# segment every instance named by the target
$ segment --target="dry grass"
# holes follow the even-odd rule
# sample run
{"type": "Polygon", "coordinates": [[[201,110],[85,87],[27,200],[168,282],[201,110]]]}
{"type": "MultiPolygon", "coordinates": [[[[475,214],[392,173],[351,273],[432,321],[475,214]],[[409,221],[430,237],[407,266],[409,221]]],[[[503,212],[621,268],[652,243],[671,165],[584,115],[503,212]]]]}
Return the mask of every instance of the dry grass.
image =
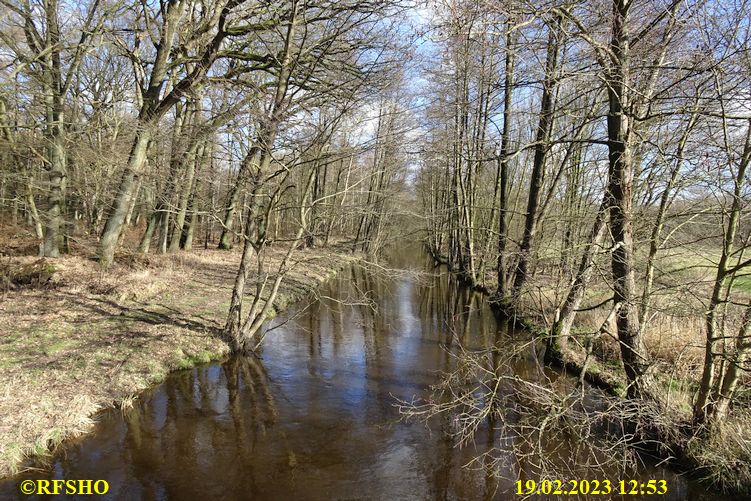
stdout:
{"type": "MultiPolygon", "coordinates": [[[[687,380],[699,379],[704,353],[704,315],[706,307],[701,302],[710,296],[712,276],[708,269],[711,258],[672,255],[661,259],[656,276],[654,290],[650,306],[652,310],[646,327],[644,340],[651,357],[658,364],[661,371],[667,370],[672,376],[687,380]]],[[[520,300],[518,311],[522,312],[526,320],[544,330],[548,330],[552,325],[558,307],[563,301],[567,292],[566,285],[554,275],[557,268],[553,267],[531,277],[520,300]]],[[[573,329],[575,335],[596,335],[594,353],[598,358],[603,370],[620,365],[620,352],[614,325],[605,325],[610,334],[597,334],[608,317],[612,303],[608,303],[601,307],[579,312],[576,317],[573,329]]],[[[602,302],[613,294],[607,283],[609,271],[605,263],[601,263],[599,269],[600,278],[594,278],[580,307],[584,309],[602,302]]],[[[489,274],[482,284],[489,290],[496,290],[495,274],[489,274]]],[[[734,330],[733,323],[740,320],[740,315],[729,318],[729,329],[734,330]]],[[[739,286],[738,295],[745,297],[745,291],[739,286]]]]}
{"type": "MultiPolygon", "coordinates": [[[[658,414],[654,416],[664,438],[683,450],[684,457],[693,467],[696,474],[728,492],[750,495],[751,477],[751,416],[747,400],[735,407],[727,420],[710,433],[697,435],[689,439],[678,430],[691,421],[693,400],[697,391],[704,359],[706,305],[711,293],[718,253],[708,249],[691,249],[665,256],[659,262],[650,306],[652,310],[644,331],[644,342],[654,365],[653,372],[659,384],[655,388],[660,405],[658,414]]],[[[577,340],[594,335],[593,358],[587,367],[597,381],[605,381],[616,393],[625,387],[626,382],[620,359],[620,347],[615,335],[615,325],[605,324],[608,333],[597,334],[609,315],[611,303],[602,307],[581,312],[576,317],[573,330],[574,341],[565,355],[568,362],[581,367],[584,360],[583,349],[576,350],[577,340]]],[[[541,273],[533,277],[528,283],[519,308],[527,321],[547,332],[555,317],[555,311],[566,291],[554,275],[541,273]]],[[[607,269],[603,264],[600,269],[601,276],[588,289],[582,308],[598,304],[613,294],[607,284],[607,269]]],[[[751,276],[741,276],[734,281],[733,298],[741,305],[751,300],[751,276]]],[[[727,332],[736,332],[741,322],[741,307],[730,307],[725,320],[727,332]]],[[[486,285],[490,291],[495,288],[494,276],[486,285]]],[[[743,386],[748,387],[751,376],[746,374],[743,386]]]]}
{"type": "Polygon", "coordinates": [[[697,475],[729,492],[739,495],[751,496],[751,412],[736,412],[732,423],[725,423],[718,425],[711,434],[693,440],[688,444],[687,453],[691,461],[697,465],[697,475]]]}
{"type": "MultiPolygon", "coordinates": [[[[228,348],[218,335],[227,310],[239,252],[198,251],[140,259],[127,256],[119,260],[122,264],[104,274],[90,258],[72,256],[55,260],[56,272],[49,287],[42,289],[23,289],[5,294],[0,301],[0,477],[17,472],[31,456],[41,457],[65,438],[86,432],[93,424],[92,416],[100,409],[125,402],[138,392],[163,379],[169,371],[190,367],[226,356],[228,348]]],[[[329,251],[307,251],[298,253],[299,262],[285,279],[275,306],[278,310],[314,289],[353,258],[329,251]]],[[[281,250],[268,253],[272,264],[281,257],[281,250]]],[[[18,263],[27,263],[36,258],[15,258],[18,263]]]]}

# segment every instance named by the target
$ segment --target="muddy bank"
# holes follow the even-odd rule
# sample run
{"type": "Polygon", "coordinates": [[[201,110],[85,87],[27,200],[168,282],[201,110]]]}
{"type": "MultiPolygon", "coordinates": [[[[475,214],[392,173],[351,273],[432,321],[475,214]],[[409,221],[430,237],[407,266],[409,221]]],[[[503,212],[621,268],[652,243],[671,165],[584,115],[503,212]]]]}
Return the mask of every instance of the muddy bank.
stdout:
{"type": "MultiPolygon", "coordinates": [[[[228,306],[239,253],[212,250],[150,257],[119,266],[104,274],[95,262],[82,257],[66,257],[54,261],[55,272],[52,280],[42,288],[5,292],[0,301],[0,478],[16,472],[32,457],[42,457],[63,440],[91,429],[93,414],[108,406],[129,406],[138,392],[165,379],[167,373],[225,357],[229,349],[219,336],[228,306]]],[[[311,292],[356,258],[346,253],[327,250],[309,250],[296,254],[296,264],[283,282],[274,307],[277,312],[311,292]]],[[[271,265],[283,254],[272,250],[269,257],[271,265]]]]}

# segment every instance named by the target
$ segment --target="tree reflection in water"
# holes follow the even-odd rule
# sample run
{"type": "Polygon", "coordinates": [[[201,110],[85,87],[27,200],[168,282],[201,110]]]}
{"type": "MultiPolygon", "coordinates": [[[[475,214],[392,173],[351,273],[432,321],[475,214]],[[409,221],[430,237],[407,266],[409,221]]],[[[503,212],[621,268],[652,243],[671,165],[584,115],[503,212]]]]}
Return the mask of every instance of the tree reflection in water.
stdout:
{"type": "MultiPolygon", "coordinates": [[[[242,357],[170,375],[164,383],[144,394],[127,411],[102,413],[96,432],[69,445],[47,472],[30,472],[0,487],[0,497],[16,497],[20,478],[106,478],[114,499],[329,499],[336,498],[417,499],[517,499],[512,484],[520,473],[562,471],[587,479],[582,469],[559,470],[571,460],[606,469],[608,478],[616,478],[620,470],[601,458],[618,458],[621,450],[603,439],[608,427],[619,423],[600,419],[610,404],[595,392],[576,389],[577,380],[540,367],[536,346],[525,333],[516,332],[495,318],[483,296],[462,286],[443,269],[435,267],[420,252],[402,251],[392,266],[408,268],[407,272],[388,270],[378,263],[343,271],[310,303],[296,306],[268,324],[268,334],[258,358],[242,357]],[[423,417],[428,424],[402,421],[397,402],[416,417],[423,417]],[[601,427],[582,427],[582,422],[600,423],[601,427]]],[[[640,475],[670,479],[672,499],[701,499],[696,490],[666,470],[641,469],[640,475]]]]}

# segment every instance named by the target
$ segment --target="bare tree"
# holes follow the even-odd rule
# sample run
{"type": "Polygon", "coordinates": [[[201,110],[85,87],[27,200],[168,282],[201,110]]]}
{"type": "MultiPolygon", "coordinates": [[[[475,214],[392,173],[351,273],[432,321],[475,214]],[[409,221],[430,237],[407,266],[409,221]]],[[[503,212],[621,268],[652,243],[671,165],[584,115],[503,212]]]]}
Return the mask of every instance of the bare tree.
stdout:
{"type": "Polygon", "coordinates": [[[32,6],[30,2],[13,2],[4,0],[2,4],[9,12],[12,25],[20,30],[22,37],[14,38],[9,30],[0,35],[0,40],[12,51],[19,65],[15,71],[29,74],[40,87],[44,105],[43,128],[46,155],[44,161],[49,178],[49,183],[44,231],[44,242],[39,253],[46,257],[59,257],[63,227],[67,169],[67,155],[65,112],[65,99],[77,77],[77,73],[86,52],[101,30],[107,17],[102,14],[99,1],[95,0],[87,4],[80,18],[73,16],[77,24],[68,32],[62,34],[60,19],[62,5],[58,0],[45,1],[41,9],[32,6]]]}
{"type": "MultiPolygon", "coordinates": [[[[139,81],[140,106],[132,148],[116,194],[113,206],[102,233],[99,250],[100,262],[105,267],[112,263],[118,240],[124,224],[137,179],[141,175],[146,161],[147,147],[159,120],[188,92],[201,82],[220,55],[225,38],[261,29],[266,29],[266,25],[245,24],[236,26],[229,25],[240,7],[246,4],[246,0],[228,0],[208,9],[191,9],[188,0],[175,0],[167,3],[166,8],[155,13],[146,5],[134,14],[137,21],[145,24],[147,32],[153,30],[152,26],[157,25],[157,33],[148,33],[153,46],[154,64],[147,65],[140,57],[142,37],[135,37],[132,47],[124,41],[117,42],[136,62],[143,79],[139,81]],[[175,58],[181,52],[190,57],[175,58]]],[[[256,12],[251,10],[243,14],[252,18],[256,12]]]]}

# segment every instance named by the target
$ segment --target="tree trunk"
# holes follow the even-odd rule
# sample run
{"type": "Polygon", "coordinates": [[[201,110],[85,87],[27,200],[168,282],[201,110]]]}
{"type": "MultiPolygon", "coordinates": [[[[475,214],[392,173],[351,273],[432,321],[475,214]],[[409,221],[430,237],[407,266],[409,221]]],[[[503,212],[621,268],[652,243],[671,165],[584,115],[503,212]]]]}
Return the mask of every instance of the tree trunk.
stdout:
{"type": "Polygon", "coordinates": [[[496,297],[501,301],[505,301],[508,295],[507,290],[508,279],[507,272],[506,252],[508,237],[508,220],[507,215],[509,204],[509,190],[508,185],[509,171],[508,160],[511,136],[511,126],[515,64],[515,42],[514,29],[515,17],[509,16],[506,25],[506,55],[505,59],[503,128],[502,133],[500,154],[498,159],[499,197],[499,226],[497,268],[497,284],[496,297]]]}
{"type": "Polygon", "coordinates": [[[150,128],[138,129],[127,165],[120,182],[115,199],[112,211],[105,225],[100,242],[99,253],[100,264],[104,267],[110,266],[113,262],[117,244],[133,193],[137,178],[140,174],[146,159],[147,149],[151,135],[150,128]]]}
{"type": "Polygon", "coordinates": [[[236,211],[239,202],[242,189],[247,182],[248,172],[247,161],[254,153],[253,147],[241,165],[236,181],[230,187],[227,205],[222,226],[222,230],[219,241],[218,249],[223,250],[230,250],[233,246],[234,234],[232,230],[236,211]]]}
{"type": "Polygon", "coordinates": [[[60,37],[58,14],[58,1],[45,1],[45,14],[47,26],[47,44],[51,51],[43,57],[45,69],[43,70],[44,76],[46,117],[45,138],[47,145],[49,184],[42,256],[54,258],[60,256],[61,231],[64,227],[63,218],[63,210],[65,193],[66,173],[65,131],[63,109],[64,104],[63,91],[60,37]]]}
{"type": "Polygon", "coordinates": [[[188,161],[184,175],[182,192],[178,194],[178,209],[175,218],[175,222],[169,244],[168,252],[177,252],[179,249],[186,217],[189,199],[193,188],[193,182],[198,163],[201,161],[204,154],[205,145],[201,144],[198,148],[193,150],[191,157],[188,161]]]}
{"type": "MultiPolygon", "coordinates": [[[[157,49],[147,88],[144,92],[133,144],[126,167],[121,179],[113,205],[102,234],[98,253],[101,266],[106,268],[112,264],[118,241],[132,196],[136,180],[142,173],[146,160],[149,141],[153,134],[152,130],[158,122],[179,100],[179,94],[170,93],[167,97],[161,97],[169,69],[169,61],[179,25],[185,11],[187,2],[170,2],[164,15],[164,21],[160,31],[160,42],[156,45],[157,49]]],[[[207,70],[213,60],[212,52],[206,52],[200,70],[193,71],[181,82],[182,88],[189,89],[207,70]]],[[[213,54],[220,47],[216,45],[213,54]]],[[[227,15],[224,10],[221,15],[227,15]]]]}
{"type": "Polygon", "coordinates": [[[582,255],[577,273],[573,283],[570,288],[557,320],[553,324],[549,337],[545,358],[546,364],[562,360],[562,353],[566,348],[571,329],[578,309],[583,299],[593,271],[593,262],[597,249],[600,245],[604,236],[608,198],[604,197],[591,230],[589,241],[582,255]]]}
{"type": "MultiPolygon", "coordinates": [[[[266,280],[260,275],[263,271],[260,255],[266,242],[266,222],[261,219],[268,216],[270,209],[262,212],[260,192],[262,183],[272,160],[272,151],[281,119],[286,109],[285,104],[287,92],[291,75],[292,43],[297,28],[299,3],[295,0],[292,5],[281,66],[272,105],[259,130],[258,140],[246,157],[248,164],[248,172],[252,172],[252,188],[249,212],[243,234],[243,252],[234,283],[230,306],[224,330],[230,341],[232,349],[237,352],[245,350],[247,341],[245,335],[248,331],[248,320],[243,323],[242,306],[249,266],[253,250],[258,255],[259,273],[255,298],[248,319],[252,319],[260,300],[266,280]]],[[[278,281],[273,290],[274,296],[278,288],[278,281]]],[[[273,205],[273,197],[269,203],[273,205]]]]}
{"type": "Polygon", "coordinates": [[[556,73],[558,64],[559,40],[561,28],[561,18],[557,15],[550,27],[546,60],[545,73],[541,103],[540,117],[537,129],[532,171],[525,220],[525,226],[513,283],[512,298],[514,305],[518,303],[523,287],[527,280],[533,242],[536,234],[539,221],[538,210],[541,198],[545,174],[546,155],[549,148],[550,137],[554,119],[555,97],[557,85],[556,73]]]}
{"type": "Polygon", "coordinates": [[[49,192],[47,200],[47,214],[44,234],[43,257],[59,258],[60,252],[61,230],[64,226],[63,221],[63,208],[65,192],[65,181],[66,175],[64,137],[62,130],[62,113],[55,113],[55,119],[56,124],[52,126],[53,132],[48,136],[49,182],[49,192]]]}
{"type": "Polygon", "coordinates": [[[722,382],[718,385],[712,400],[714,402],[713,417],[716,421],[722,421],[726,416],[728,411],[729,405],[732,400],[741,376],[744,370],[744,366],[751,350],[751,304],[745,310],[742,323],[735,344],[735,351],[727,366],[725,373],[722,378],[722,382]]]}
{"type": "MultiPolygon", "coordinates": [[[[35,234],[38,240],[42,241],[44,237],[43,229],[39,214],[35,203],[33,194],[31,188],[30,182],[28,185],[26,198],[28,210],[35,230],[35,234]]],[[[40,255],[43,254],[41,251],[43,244],[40,244],[40,255]]]]}
{"type": "Polygon", "coordinates": [[[623,363],[629,385],[626,393],[631,399],[647,395],[649,384],[647,373],[650,363],[644,344],[640,327],[634,271],[634,259],[632,217],[633,180],[634,170],[631,142],[629,89],[630,83],[629,72],[630,60],[627,28],[630,0],[614,0],[611,52],[611,65],[606,74],[609,103],[609,113],[607,117],[609,161],[608,184],[608,194],[610,198],[610,225],[614,243],[611,262],[614,285],[614,307],[618,308],[616,322],[623,363]]]}
{"type": "Polygon", "coordinates": [[[729,213],[727,226],[723,230],[723,242],[721,255],[717,267],[713,290],[705,320],[706,328],[705,355],[700,386],[693,410],[694,421],[698,424],[705,424],[713,418],[716,410],[712,395],[720,393],[718,389],[722,387],[722,383],[718,381],[718,343],[724,336],[723,330],[718,324],[718,311],[724,302],[722,296],[722,292],[729,274],[729,261],[734,252],[734,245],[740,222],[743,204],[742,197],[744,189],[746,173],[751,162],[751,122],[750,120],[747,129],[743,154],[734,181],[734,188],[732,201],[729,213]]]}
{"type": "Polygon", "coordinates": [[[190,194],[189,206],[189,211],[190,217],[184,235],[184,240],[182,244],[182,249],[188,251],[192,250],[194,236],[198,222],[198,212],[197,208],[198,202],[198,195],[200,175],[205,165],[210,165],[213,157],[213,142],[209,145],[204,145],[203,154],[200,159],[194,176],[190,194]]]}

